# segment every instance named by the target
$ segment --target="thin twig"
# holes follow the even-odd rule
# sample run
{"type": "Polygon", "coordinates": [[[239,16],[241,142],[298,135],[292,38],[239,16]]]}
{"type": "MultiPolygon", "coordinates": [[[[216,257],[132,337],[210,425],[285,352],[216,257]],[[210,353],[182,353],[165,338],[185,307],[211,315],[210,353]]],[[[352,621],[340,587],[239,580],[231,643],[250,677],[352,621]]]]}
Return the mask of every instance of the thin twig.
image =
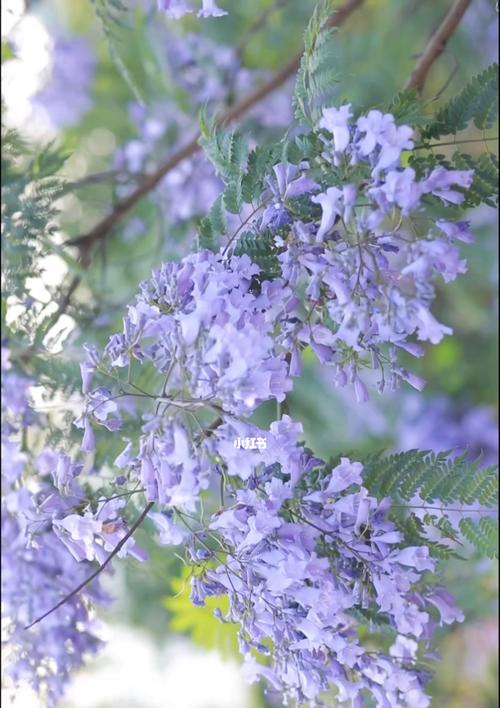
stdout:
{"type": "Polygon", "coordinates": [[[23,628],[28,630],[54,612],[76,595],[99,575],[119,552],[128,540],[142,523],[155,503],[150,501],[141,514],[126,534],[117,545],[106,559],[92,574],[54,606],[36,619],[28,625],[23,628]]]}
{"type": "Polygon", "coordinates": [[[416,150],[423,149],[427,149],[458,145],[462,144],[477,143],[482,143],[490,141],[497,141],[500,139],[497,137],[486,137],[471,139],[455,140],[451,141],[430,143],[428,144],[424,143],[416,145],[414,149],[416,150]]]}
{"type": "Polygon", "coordinates": [[[439,58],[444,51],[451,36],[457,27],[470,4],[472,0],[455,0],[450,9],[431,37],[405,87],[415,89],[420,93],[422,92],[430,70],[435,61],[439,58]]]}

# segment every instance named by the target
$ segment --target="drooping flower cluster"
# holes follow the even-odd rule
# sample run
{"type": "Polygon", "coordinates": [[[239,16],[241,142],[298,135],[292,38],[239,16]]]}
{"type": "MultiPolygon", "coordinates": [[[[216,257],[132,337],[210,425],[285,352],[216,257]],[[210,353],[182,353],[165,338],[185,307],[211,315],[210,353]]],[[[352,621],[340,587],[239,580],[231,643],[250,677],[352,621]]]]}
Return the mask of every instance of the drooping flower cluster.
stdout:
{"type": "MultiPolygon", "coordinates": [[[[473,173],[437,168],[423,175],[403,165],[403,153],[413,148],[411,127],[397,125],[394,117],[374,110],[354,121],[350,106],[326,109],[316,131],[307,136],[308,151],[301,164],[275,164],[250,228],[270,241],[277,268],[270,274],[236,249],[242,223],[219,254],[204,250],[160,267],[141,287],[123,322],[123,331],[111,337],[101,356],[91,346],[81,367],[84,408],[74,424],[83,431],[81,452],[94,455],[99,427],[116,437],[129,421],[140,433],[124,438],[125,448],[104,466],[118,468],[110,497],[94,496],[83,480],[87,468],[69,455],[46,448],[31,460],[20,445],[20,430],[30,424],[26,379],[6,379],[4,404],[11,417],[3,442],[8,458],[5,534],[10,546],[4,557],[10,644],[15,652],[14,680],[27,676],[35,686],[44,667],[43,686],[55,700],[70,669],[98,645],[86,603],[106,600],[95,581],[75,596],[70,591],[88,575],[91,562],[104,563],[115,550],[143,561],[145,555],[129,535],[125,498],[144,494],[162,544],[184,544],[197,568],[192,583],[192,602],[201,604],[210,595],[228,594],[231,606],[224,620],[238,622],[247,679],[264,678],[286,701],[322,706],[323,694],[334,693],[337,701],[360,706],[367,691],[379,706],[427,707],[424,687],[427,677],[419,663],[429,646],[434,626],[462,619],[445,590],[430,585],[424,573],[435,569],[427,547],[409,545],[388,517],[391,500],[376,500],[363,485],[363,466],[344,457],[334,466],[317,459],[298,442],[303,428],[285,414],[264,431],[247,420],[265,402],[283,403],[300,371],[302,351],[309,346],[323,364],[334,368],[337,385],[352,383],[359,401],[369,396],[361,373],[367,366],[380,372],[379,389],[402,379],[421,389],[423,382],[398,364],[397,348],[420,355],[418,340],[436,343],[450,331],[430,314],[436,277],[448,282],[466,270],[455,241],[471,241],[467,223],[441,218],[423,231],[414,221],[425,216],[426,199],[459,205],[473,173]],[[386,624],[392,642],[385,652],[357,632],[373,615],[386,624]],[[37,475],[31,489],[12,489],[27,466],[37,475]],[[66,601],[31,633],[22,630],[70,593],[66,601]],[[208,492],[217,490],[221,502],[217,511],[208,492]],[[20,591],[14,592],[17,577],[27,578],[20,591]]],[[[129,171],[142,171],[165,127],[134,107],[135,118],[148,138],[147,151],[140,142],[126,144],[120,155],[129,171]]],[[[185,80],[196,101],[219,100],[220,76],[211,84],[186,71],[185,80]]],[[[160,3],[170,16],[182,16],[190,8],[184,1],[160,3]]],[[[191,217],[197,207],[188,200],[179,205],[179,218],[191,217]]],[[[170,186],[185,185],[183,167],[168,176],[170,186]]],[[[202,15],[223,14],[214,3],[204,2],[202,15]]],[[[213,188],[216,179],[210,169],[205,176],[213,188]]],[[[188,164],[188,173],[207,163],[188,164]]]]}
{"type": "Polygon", "coordinates": [[[300,350],[309,345],[322,363],[334,366],[337,386],[353,383],[359,401],[367,400],[368,392],[361,373],[366,367],[378,370],[380,390],[388,384],[394,388],[403,379],[419,390],[425,383],[398,363],[398,348],[419,357],[424,352],[418,341],[436,344],[453,330],[439,322],[430,311],[435,295],[435,281],[439,276],[447,283],[466,271],[466,263],[460,256],[456,241],[471,242],[468,222],[439,219],[434,223],[425,215],[428,200],[438,200],[444,205],[457,205],[463,201],[463,190],[471,186],[473,171],[448,170],[440,166],[419,177],[413,167],[402,167],[402,154],[414,147],[411,127],[397,125],[392,115],[373,110],[353,121],[350,105],[324,110],[316,138],[317,159],[294,165],[283,163],[275,166],[268,190],[263,196],[263,213],[252,227],[257,234],[270,233],[274,240],[284,281],[297,293],[304,293],[302,311],[282,322],[281,344],[292,352],[292,375],[300,372],[300,350]],[[422,232],[421,221],[426,219],[430,222],[422,232]],[[320,158],[321,168],[314,166],[320,158]]]}
{"type": "MultiPolygon", "coordinates": [[[[366,688],[379,706],[429,706],[429,701],[422,689],[428,677],[418,664],[437,624],[449,624],[463,618],[443,588],[424,588],[423,572],[435,570],[427,547],[401,547],[402,535],[386,517],[391,500],[376,501],[362,485],[362,465],[344,458],[331,470],[296,443],[302,427],[286,416],[267,432],[229,418],[210,441],[213,456],[225,470],[227,500],[224,508],[214,514],[208,529],[193,534],[189,542],[191,555],[199,570],[192,578],[192,601],[202,605],[208,596],[228,594],[231,606],[223,621],[237,622],[246,679],[253,681],[264,678],[271,692],[282,694],[286,705],[324,705],[321,698],[333,693],[340,704],[359,705],[366,688]],[[359,619],[370,614],[386,621],[392,633],[392,645],[387,653],[373,651],[358,638],[359,619]],[[243,453],[234,449],[233,437],[244,434],[266,438],[267,448],[243,453]]],[[[187,542],[185,536],[175,537],[170,529],[169,542],[187,542]]]]}
{"type": "MultiPolygon", "coordinates": [[[[395,346],[419,353],[413,337],[437,343],[446,331],[429,312],[436,274],[449,281],[466,268],[453,242],[470,239],[466,223],[441,220],[436,227],[445,237],[426,233],[422,239],[410,236],[405,228],[427,195],[457,204],[472,175],[439,169],[418,178],[412,168],[401,166],[401,152],[412,147],[410,129],[375,111],[350,124],[350,107],[326,110],[316,140],[321,166],[275,164],[254,228],[272,237],[281,275],[269,275],[244,255],[233,255],[233,240],[219,255],[204,250],[160,267],[142,286],[136,302],[128,308],[122,332],[111,337],[101,357],[92,347],[81,367],[85,408],[75,424],[83,430],[82,452],[94,453],[98,425],[117,435],[129,417],[142,429],[138,439],[125,439],[126,446],[112,464],[121,471],[112,484],[119,497],[138,492],[162,509],[151,516],[164,544],[186,543],[205,569],[193,581],[193,600],[200,603],[207,594],[230,594],[230,619],[241,624],[241,642],[248,678],[262,676],[287,699],[320,704],[320,694],[334,686],[339,700],[359,701],[362,690],[368,689],[380,705],[425,706],[424,677],[416,664],[419,641],[430,641],[435,606],[445,624],[461,617],[442,590],[422,591],[422,572],[435,568],[425,548],[408,547],[386,516],[390,500],[376,501],[362,485],[362,465],[345,460],[331,470],[296,443],[302,427],[285,416],[265,432],[245,421],[263,402],[284,400],[300,370],[302,348],[310,345],[322,363],[335,366],[337,384],[350,378],[361,401],[367,396],[359,371],[369,364],[420,387],[420,382],[396,363],[395,346]],[[357,637],[356,626],[367,613],[385,617],[394,634],[390,653],[371,652],[357,637]],[[202,493],[222,485],[222,508],[196,532],[179,525],[199,512],[202,493]],[[144,367],[149,368],[148,386],[138,385],[134,375],[144,367]],[[272,655],[267,664],[256,663],[255,653],[272,655]]],[[[65,456],[45,450],[37,464],[45,484],[49,474],[56,491],[35,503],[35,518],[49,527],[61,548],[78,562],[104,561],[128,532],[120,499],[86,500],[79,484],[81,467],[65,456]]],[[[119,552],[144,558],[131,538],[119,552]]]]}
{"type": "Polygon", "coordinates": [[[145,489],[148,500],[191,508],[196,505],[200,491],[208,485],[210,461],[196,445],[196,413],[204,409],[216,415],[227,413],[249,415],[262,403],[270,399],[282,401],[291,387],[285,353],[275,346],[275,321],[289,293],[282,283],[264,283],[257,289],[255,281],[260,269],[246,256],[232,257],[226,261],[207,250],[187,257],[179,263],[166,263],[141,288],[141,293],[125,319],[123,332],[111,338],[100,361],[94,352],[82,367],[87,404],[85,413],[77,423],[85,430],[83,447],[87,452],[93,448],[93,427],[96,423],[114,431],[121,427],[120,401],[106,388],[91,389],[92,372],[97,368],[106,375],[116,375],[136,362],[151,364],[162,379],[159,393],[140,392],[125,387],[123,398],[130,392],[141,401],[155,403],[155,412],[145,411],[140,441],[129,442],[115,464],[136,476],[145,489]]]}
{"type": "MultiPolygon", "coordinates": [[[[128,529],[123,519],[118,518],[119,504],[115,501],[101,503],[91,522],[85,512],[90,506],[83,489],[75,482],[83,467],[72,462],[69,457],[46,448],[34,457],[20,442],[29,429],[32,436],[41,424],[29,403],[31,381],[11,368],[7,351],[2,347],[2,553],[1,557],[3,642],[5,646],[5,677],[14,684],[29,683],[50,706],[57,705],[71,674],[102,645],[100,626],[91,608],[98,605],[108,605],[109,599],[96,579],[30,631],[25,628],[58,603],[89,576],[93,567],[87,562],[96,558],[102,562],[115,547],[128,529]]],[[[144,558],[131,539],[122,550],[144,558]]]]}

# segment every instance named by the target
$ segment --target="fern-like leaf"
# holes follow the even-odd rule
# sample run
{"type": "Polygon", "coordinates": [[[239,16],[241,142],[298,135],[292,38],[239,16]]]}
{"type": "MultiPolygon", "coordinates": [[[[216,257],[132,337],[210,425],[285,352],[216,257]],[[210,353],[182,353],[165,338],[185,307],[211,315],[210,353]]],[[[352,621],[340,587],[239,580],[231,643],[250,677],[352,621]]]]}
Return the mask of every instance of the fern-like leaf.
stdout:
{"type": "MultiPolygon", "coordinates": [[[[467,514],[467,507],[473,505],[485,510],[478,523],[462,518],[459,528],[465,538],[480,552],[491,558],[498,528],[498,521],[491,516],[488,510],[497,506],[498,494],[497,467],[480,467],[481,458],[470,462],[465,454],[451,460],[446,452],[437,454],[427,451],[412,450],[387,456],[377,453],[368,457],[364,464],[364,485],[378,498],[391,497],[393,503],[390,512],[391,518],[403,535],[409,545],[428,544],[433,556],[440,559],[456,556],[455,548],[461,541],[449,514],[462,511],[467,514]],[[425,528],[432,527],[439,532],[440,540],[430,542],[425,528]],[[413,509],[412,502],[419,511],[418,515],[413,509]]],[[[475,508],[473,514],[480,510],[475,508]]]]}
{"type": "Polygon", "coordinates": [[[297,76],[293,99],[293,104],[295,116],[299,122],[312,128],[317,121],[322,109],[331,94],[331,89],[338,80],[338,76],[335,70],[334,44],[332,38],[334,30],[326,26],[333,9],[331,0],[321,0],[316,6],[304,36],[304,50],[297,76]]]}
{"type": "Polygon", "coordinates": [[[469,542],[480,554],[489,558],[493,558],[497,556],[498,550],[498,524],[490,517],[483,517],[476,522],[468,518],[462,519],[459,524],[460,530],[463,535],[469,542]]]}
{"type": "Polygon", "coordinates": [[[493,127],[498,111],[498,64],[493,64],[470,81],[460,93],[439,110],[431,122],[427,124],[422,131],[422,138],[427,139],[435,139],[445,135],[454,134],[463,129],[472,121],[478,129],[483,130],[493,127]]]}

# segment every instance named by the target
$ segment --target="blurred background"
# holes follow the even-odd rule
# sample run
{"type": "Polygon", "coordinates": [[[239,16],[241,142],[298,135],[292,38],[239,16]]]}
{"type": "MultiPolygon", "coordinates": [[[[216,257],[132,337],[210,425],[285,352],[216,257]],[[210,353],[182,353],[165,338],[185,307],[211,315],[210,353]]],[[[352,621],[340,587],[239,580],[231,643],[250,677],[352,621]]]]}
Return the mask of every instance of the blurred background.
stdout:
{"type": "MultiPolygon", "coordinates": [[[[69,155],[62,171],[75,188],[60,200],[59,242],[86,232],[119,199],[130,192],[140,177],[162,162],[194,133],[201,105],[217,111],[243,97],[278,68],[300,47],[302,32],[314,6],[313,0],[220,0],[229,15],[223,19],[170,21],[156,11],[154,0],[127,0],[123,3],[100,0],[2,0],[2,64],[4,123],[18,128],[35,144],[53,143],[69,155]]],[[[404,388],[358,405],[349,392],[335,389],[331,378],[306,356],[306,372],[290,399],[290,414],[304,423],[306,443],[321,456],[378,449],[425,449],[482,452],[487,465],[498,459],[497,338],[497,211],[483,206],[470,213],[476,243],[463,247],[470,271],[439,293],[437,319],[453,327],[454,336],[428,349],[417,370],[429,383],[421,395],[404,388]]],[[[181,561],[167,548],[157,548],[145,529],[138,532],[138,540],[152,554],[148,565],[128,561],[105,581],[118,602],[101,617],[108,647],[77,674],[62,706],[75,708],[266,708],[266,701],[260,689],[247,687],[239,676],[234,627],[220,624],[213,616],[214,606],[192,607],[181,561]]],[[[101,345],[120,326],[122,313],[138,286],[163,259],[175,257],[191,249],[198,222],[218,194],[219,184],[207,162],[198,154],[170,172],[150,197],[143,199],[98,250],[76,293],[76,304],[61,318],[57,333],[51,335],[50,348],[71,358],[85,340],[101,345]]],[[[338,102],[348,100],[360,108],[384,105],[402,87],[428,37],[450,4],[447,0],[368,0],[337,33],[338,102]]],[[[497,571],[494,563],[472,558],[468,563],[451,561],[441,570],[466,615],[466,622],[442,633],[438,645],[443,657],[432,685],[433,705],[440,708],[492,708],[497,705],[497,571]]],[[[424,94],[430,110],[497,58],[498,30],[495,0],[474,0],[461,25],[432,72],[424,94]]],[[[290,122],[292,81],[255,108],[243,123],[255,140],[278,133],[290,122]]],[[[72,264],[57,255],[46,256],[42,275],[33,285],[33,297],[45,303],[60,283],[72,276],[72,264]]],[[[480,142],[467,145],[469,152],[497,151],[497,143],[482,135],[480,142]]],[[[15,705],[26,708],[40,705],[28,689],[17,692],[15,705]]],[[[441,149],[453,153],[453,144],[441,149]]]]}

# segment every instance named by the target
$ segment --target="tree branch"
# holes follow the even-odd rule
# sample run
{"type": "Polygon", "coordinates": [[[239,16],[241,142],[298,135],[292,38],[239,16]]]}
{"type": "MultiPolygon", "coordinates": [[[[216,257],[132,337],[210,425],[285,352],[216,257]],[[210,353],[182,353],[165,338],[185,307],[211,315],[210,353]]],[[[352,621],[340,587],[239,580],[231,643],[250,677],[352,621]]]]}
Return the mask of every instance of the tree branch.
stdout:
{"type": "MultiPolygon", "coordinates": [[[[197,133],[182,147],[168,158],[156,171],[145,177],[135,190],[127,197],[117,203],[111,212],[103,219],[88,233],[69,242],[72,246],[78,246],[82,252],[86,252],[97,242],[107,237],[112,228],[118,223],[135,204],[156,187],[166,174],[172,170],[185,159],[196,153],[201,149],[198,143],[200,135],[197,133]]],[[[217,126],[233,122],[243,116],[246,112],[284,84],[299,68],[302,52],[300,51],[291,58],[271,79],[219,117],[216,121],[217,126]]],[[[364,3],[364,0],[346,0],[343,6],[336,12],[332,16],[327,24],[331,27],[341,26],[353,12],[364,3]]]]}
{"type": "Polygon", "coordinates": [[[150,501],[141,514],[126,534],[117,545],[106,559],[92,574],[54,606],[36,619],[28,625],[23,628],[28,630],[54,612],[80,592],[85,587],[96,578],[119,552],[128,540],[142,523],[155,503],[150,501]]]}
{"type": "Polygon", "coordinates": [[[415,68],[407,82],[406,87],[415,89],[420,93],[422,92],[430,70],[435,61],[439,58],[445,49],[449,39],[457,27],[470,4],[472,0],[454,0],[453,4],[444,18],[433,34],[428,43],[415,68]]]}

